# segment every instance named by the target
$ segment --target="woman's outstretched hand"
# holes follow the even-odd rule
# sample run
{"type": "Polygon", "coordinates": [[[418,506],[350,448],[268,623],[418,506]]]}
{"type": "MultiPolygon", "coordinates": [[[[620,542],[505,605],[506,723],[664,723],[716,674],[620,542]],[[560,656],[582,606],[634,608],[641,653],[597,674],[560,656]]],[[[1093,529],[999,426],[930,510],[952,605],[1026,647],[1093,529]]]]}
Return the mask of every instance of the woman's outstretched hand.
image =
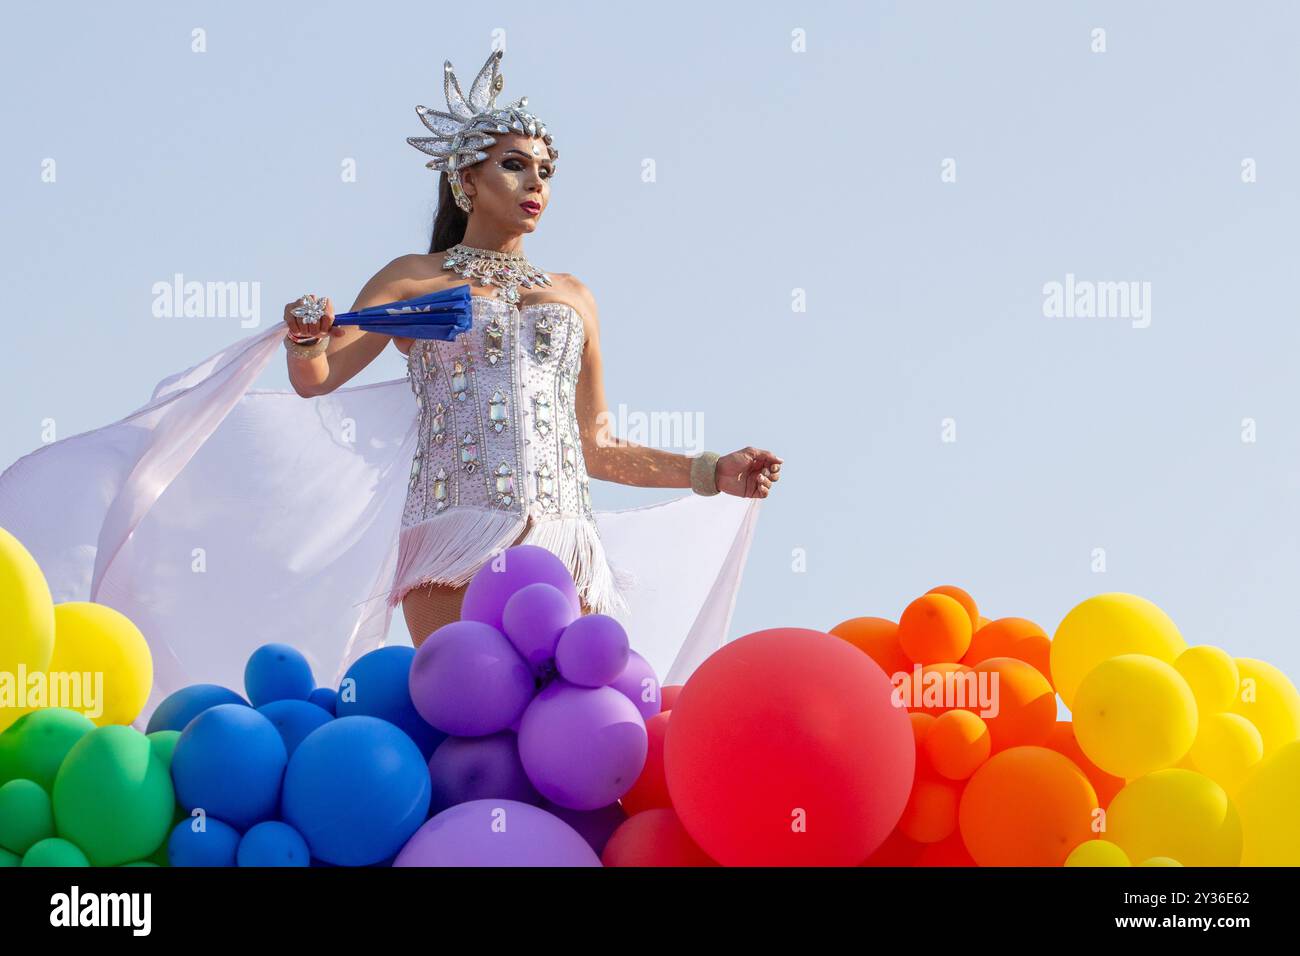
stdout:
{"type": "Polygon", "coordinates": [[[719,491],[736,496],[766,498],[770,493],[773,484],[778,481],[782,460],[769,451],[749,446],[718,458],[715,472],[716,482],[719,491]]]}

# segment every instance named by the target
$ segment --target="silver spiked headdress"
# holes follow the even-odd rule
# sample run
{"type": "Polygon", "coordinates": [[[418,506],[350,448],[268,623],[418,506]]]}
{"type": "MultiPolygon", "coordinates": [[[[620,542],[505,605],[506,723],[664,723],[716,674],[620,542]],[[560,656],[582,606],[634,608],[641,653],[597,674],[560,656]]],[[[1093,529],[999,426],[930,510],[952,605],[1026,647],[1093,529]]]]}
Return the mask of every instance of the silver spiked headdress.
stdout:
{"type": "Polygon", "coordinates": [[[512,132],[544,139],[552,164],[558,159],[558,152],[552,145],[552,136],[538,118],[526,110],[527,97],[523,97],[499,109],[495,101],[505,82],[498,68],[504,51],[496,50],[489,56],[472,83],[468,96],[463,94],[450,61],[444,62],[444,90],[448,108],[445,112],[418,105],[416,109],[422,122],[434,135],[426,137],[408,137],[406,142],[434,158],[426,164],[427,168],[445,172],[457,204],[468,213],[472,208],[472,201],[461,189],[459,170],[487,159],[485,148],[495,144],[494,133],[507,134],[512,132]]]}

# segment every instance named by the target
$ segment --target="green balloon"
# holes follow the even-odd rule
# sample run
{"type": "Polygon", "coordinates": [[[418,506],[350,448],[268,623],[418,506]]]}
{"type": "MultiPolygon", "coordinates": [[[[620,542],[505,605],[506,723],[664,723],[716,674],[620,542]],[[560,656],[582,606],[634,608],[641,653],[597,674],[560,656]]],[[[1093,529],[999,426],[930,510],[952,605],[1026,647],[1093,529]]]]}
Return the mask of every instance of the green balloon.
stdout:
{"type": "Polygon", "coordinates": [[[50,797],[40,785],[30,780],[15,779],[0,787],[0,847],[15,853],[22,854],[38,841],[55,836],[55,831],[50,797]]]}
{"type": "Polygon", "coordinates": [[[31,780],[50,791],[59,767],[72,746],[95,727],[93,722],[80,713],[62,708],[46,708],[26,714],[16,721],[0,735],[0,785],[16,778],[31,780]]]}
{"type": "Polygon", "coordinates": [[[169,772],[173,753],[181,734],[179,730],[166,730],[155,732],[147,735],[153,748],[155,755],[169,772]]]}
{"type": "Polygon", "coordinates": [[[167,839],[175,802],[171,776],[154,754],[149,738],[129,726],[111,725],[93,729],[72,747],[59,770],[53,786],[53,810],[58,834],[80,846],[94,866],[111,866],[147,858],[167,839]]]}
{"type": "Polygon", "coordinates": [[[20,856],[0,847],[0,868],[13,867],[17,867],[21,865],[21,858],[20,856]]]}
{"type": "Polygon", "coordinates": [[[79,848],[69,841],[55,837],[42,840],[33,845],[22,858],[22,867],[89,867],[90,863],[86,856],[79,848]]]}
{"type": "Polygon", "coordinates": [[[157,867],[159,864],[149,861],[137,861],[120,865],[123,867],[157,867]]]}

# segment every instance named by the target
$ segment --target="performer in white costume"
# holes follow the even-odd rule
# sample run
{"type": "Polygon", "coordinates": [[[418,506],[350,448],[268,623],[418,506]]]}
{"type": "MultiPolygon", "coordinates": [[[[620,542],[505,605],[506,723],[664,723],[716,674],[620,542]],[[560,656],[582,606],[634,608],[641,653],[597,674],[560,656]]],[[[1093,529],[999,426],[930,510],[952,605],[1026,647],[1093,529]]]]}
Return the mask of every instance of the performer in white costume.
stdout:
{"type": "Polygon", "coordinates": [[[500,109],[494,104],[503,84],[496,51],[464,95],[449,62],[443,67],[447,112],[416,107],[431,136],[409,139],[443,175],[430,253],[396,258],[366,283],[352,311],[471,283],[472,327],[450,341],[402,338],[337,324],[329,298],[307,295],[285,307],[284,325],[258,333],[159,383],[149,403],[119,422],[39,448],[0,474],[0,524],[24,542],[45,571],[56,601],[93,600],[121,609],[142,629],[154,654],[155,686],[141,724],[164,696],[192,682],[220,683],[239,689],[246,656],[259,645],[278,640],[303,650],[321,682],[336,681],[353,660],[385,642],[392,610],[400,603],[414,644],[458,615],[464,588],[479,568],[511,544],[532,543],[557,553],[573,573],[584,611],[613,614],[666,684],[681,682],[726,637],[759,506],[779,477],[781,458],[761,448],[686,456],[634,444],[611,434],[603,387],[597,314],[592,294],[572,275],[542,272],[527,260],[521,245],[547,207],[558,154],[549,132],[520,99],[500,109]],[[640,509],[593,511],[590,478],[646,487],[690,488],[693,493],[640,509]],[[408,357],[407,380],[341,388],[391,343],[408,357]],[[283,340],[293,392],[249,388],[283,340]]]}

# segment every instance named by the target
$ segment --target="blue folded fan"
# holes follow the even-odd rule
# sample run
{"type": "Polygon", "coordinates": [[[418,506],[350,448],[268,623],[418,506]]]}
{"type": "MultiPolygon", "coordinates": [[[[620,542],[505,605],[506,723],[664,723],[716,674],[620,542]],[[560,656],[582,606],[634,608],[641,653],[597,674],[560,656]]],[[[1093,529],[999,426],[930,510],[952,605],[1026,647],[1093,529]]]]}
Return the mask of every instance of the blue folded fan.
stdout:
{"type": "Polygon", "coordinates": [[[472,308],[469,284],[462,284],[408,300],[403,300],[336,315],[333,322],[337,325],[354,325],[364,330],[391,336],[424,339],[452,340],[472,327],[472,308]]]}

